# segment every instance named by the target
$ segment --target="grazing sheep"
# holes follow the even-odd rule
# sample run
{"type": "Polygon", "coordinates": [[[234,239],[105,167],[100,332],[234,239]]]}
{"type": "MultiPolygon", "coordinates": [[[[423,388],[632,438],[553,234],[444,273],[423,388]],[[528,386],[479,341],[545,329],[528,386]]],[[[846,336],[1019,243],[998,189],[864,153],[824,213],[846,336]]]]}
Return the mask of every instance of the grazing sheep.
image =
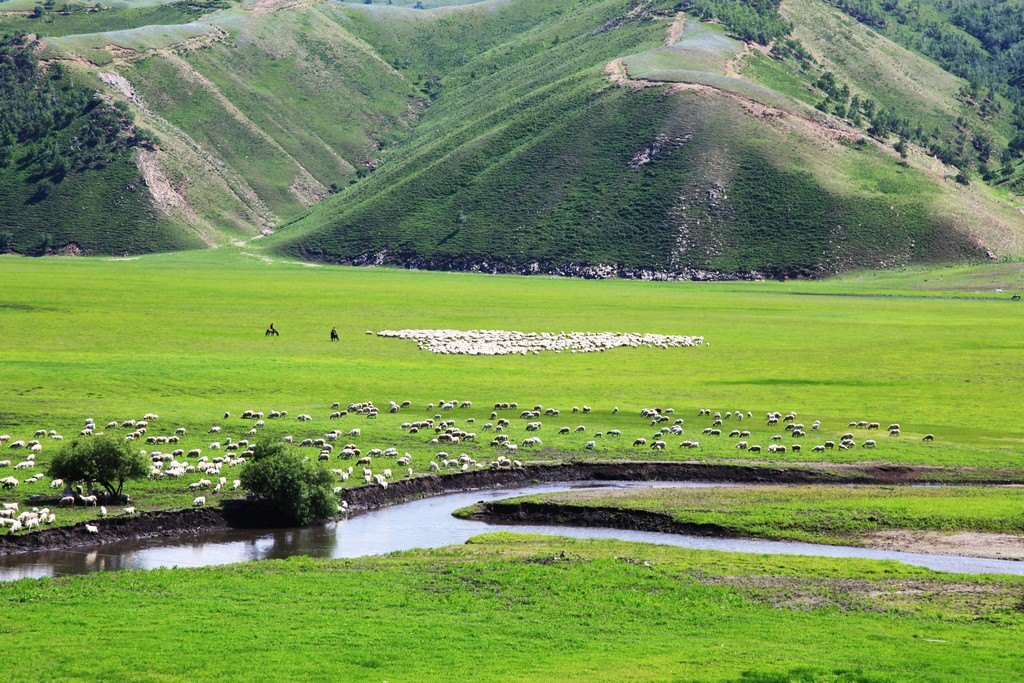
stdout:
{"type": "Polygon", "coordinates": [[[80,496],[79,498],[84,505],[88,506],[90,505],[95,506],[98,504],[98,497],[95,495],[89,495],[85,496],[80,496]]]}
{"type": "Polygon", "coordinates": [[[868,439],[863,442],[862,447],[865,448],[872,448],[876,447],[876,442],[872,439],[868,439]]]}
{"type": "Polygon", "coordinates": [[[86,524],[84,527],[85,531],[90,534],[99,534],[99,529],[97,526],[90,524],[86,524]]]}
{"type": "Polygon", "coordinates": [[[76,500],[73,495],[69,495],[61,497],[58,504],[63,507],[64,506],[74,506],[76,500]]]}
{"type": "Polygon", "coordinates": [[[193,508],[205,506],[206,502],[206,496],[199,496],[194,499],[193,504],[193,508]]]}
{"type": "Polygon", "coordinates": [[[647,440],[643,438],[639,438],[634,440],[633,445],[635,447],[643,446],[647,445],[647,440]]]}
{"type": "Polygon", "coordinates": [[[929,442],[934,441],[935,438],[934,435],[929,433],[930,434],[926,434],[922,437],[922,441],[929,442]]]}
{"type": "Polygon", "coordinates": [[[136,512],[136,508],[134,507],[125,507],[122,511],[124,515],[128,515],[130,516],[135,514],[136,512]]]}

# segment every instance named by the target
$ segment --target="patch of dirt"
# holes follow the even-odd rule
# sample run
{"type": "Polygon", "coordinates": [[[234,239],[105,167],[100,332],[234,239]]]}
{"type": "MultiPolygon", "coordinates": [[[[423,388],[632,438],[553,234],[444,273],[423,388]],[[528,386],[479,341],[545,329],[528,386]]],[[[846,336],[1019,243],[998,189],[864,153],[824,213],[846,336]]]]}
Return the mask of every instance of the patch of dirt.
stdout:
{"type": "Polygon", "coordinates": [[[84,251],[75,243],[70,243],[52,253],[56,254],[54,255],[75,257],[84,255],[84,251]]]}
{"type": "Polygon", "coordinates": [[[675,45],[681,38],[685,29],[686,23],[686,15],[682,12],[677,12],[674,19],[667,29],[667,36],[664,45],[669,46],[675,45]]]}
{"type": "MultiPolygon", "coordinates": [[[[273,264],[274,260],[266,256],[245,251],[242,251],[241,254],[248,257],[255,258],[267,264],[273,264]]],[[[244,246],[244,242],[240,245],[244,246]]]]}
{"type": "Polygon", "coordinates": [[[741,66],[746,57],[752,52],[751,44],[747,43],[743,43],[742,47],[738,53],[731,59],[725,61],[725,75],[729,77],[738,78],[742,78],[741,73],[741,66]]]}
{"type": "Polygon", "coordinates": [[[108,44],[101,48],[103,50],[110,53],[113,56],[123,59],[127,59],[139,55],[139,51],[114,44],[108,44]]]}
{"type": "Polygon", "coordinates": [[[671,136],[664,133],[658,133],[651,145],[635,153],[627,164],[630,169],[637,170],[653,161],[659,160],[670,156],[675,150],[691,140],[693,136],[689,133],[682,135],[671,136]]]}
{"type": "Polygon", "coordinates": [[[100,71],[97,75],[102,81],[120,94],[127,100],[145,112],[149,112],[148,108],[127,79],[118,73],[104,71],[100,71]]]}
{"type": "Polygon", "coordinates": [[[921,530],[895,530],[874,532],[860,536],[861,542],[867,546],[888,550],[922,553],[1015,560],[1024,560],[1024,535],[989,532],[962,531],[956,532],[921,530]]]}
{"type": "Polygon", "coordinates": [[[641,0],[631,9],[627,13],[609,20],[597,28],[590,32],[591,36],[598,35],[616,29],[632,20],[649,15],[649,0],[641,0]]]}
{"type": "Polygon", "coordinates": [[[846,611],[890,612],[911,613],[924,609],[938,607],[972,617],[980,617],[1020,609],[1019,586],[1008,583],[969,583],[938,581],[923,579],[818,579],[806,577],[768,576],[717,577],[699,574],[694,578],[706,585],[725,585],[736,589],[750,599],[783,609],[814,610],[825,608],[836,608],[846,611]]]}
{"type": "Polygon", "coordinates": [[[200,238],[209,246],[216,246],[217,242],[202,228],[203,222],[183,194],[174,187],[163,170],[161,158],[164,153],[160,151],[152,151],[139,147],[136,157],[136,165],[142,176],[157,209],[166,216],[181,215],[195,227],[200,238]]]}

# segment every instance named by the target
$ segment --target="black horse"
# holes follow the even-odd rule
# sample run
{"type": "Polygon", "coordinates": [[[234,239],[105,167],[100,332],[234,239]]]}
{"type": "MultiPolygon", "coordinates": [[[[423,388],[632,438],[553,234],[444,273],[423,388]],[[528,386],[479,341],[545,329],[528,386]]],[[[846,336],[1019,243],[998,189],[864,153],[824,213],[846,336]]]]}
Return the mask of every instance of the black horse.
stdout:
{"type": "Polygon", "coordinates": [[[265,332],[265,336],[279,336],[279,334],[275,327],[273,323],[271,323],[265,332]]]}

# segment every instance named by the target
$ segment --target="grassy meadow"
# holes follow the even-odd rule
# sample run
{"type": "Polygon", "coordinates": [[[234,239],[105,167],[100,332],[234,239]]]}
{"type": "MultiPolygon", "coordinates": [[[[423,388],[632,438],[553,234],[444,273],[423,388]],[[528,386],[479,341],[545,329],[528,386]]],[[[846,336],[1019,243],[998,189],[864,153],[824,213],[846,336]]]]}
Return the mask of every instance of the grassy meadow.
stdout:
{"type": "MultiPolygon", "coordinates": [[[[288,418],[268,421],[255,438],[317,438],[330,429],[361,430],[361,436],[339,438],[368,450],[391,447],[413,454],[414,474],[423,474],[439,449],[489,462],[496,455],[484,426],[496,401],[558,408],[558,418],[543,417],[542,446],[520,449],[517,458],[548,461],[581,458],[693,460],[728,462],[886,462],[975,468],[970,476],[1020,475],[1023,433],[1014,394],[1019,386],[1024,309],[980,282],[1012,283],[1017,276],[1009,265],[896,273],[820,282],[674,283],[594,281],[316,266],[276,260],[226,248],[128,259],[54,259],[0,258],[0,366],[0,433],[28,441],[37,429],[55,429],[71,439],[89,417],[99,425],[158,413],[149,436],[189,430],[178,446],[145,446],[144,450],[200,449],[211,458],[210,442],[245,438],[253,422],[239,419],[243,410],[289,410],[288,418]],[[541,331],[631,331],[705,336],[707,346],[688,349],[622,349],[596,354],[545,353],[527,357],[442,356],[418,350],[413,342],[367,336],[368,329],[439,328],[541,331]],[[409,434],[400,424],[433,416],[442,400],[472,401],[474,406],[445,413],[479,440],[448,448],[430,443],[433,433],[409,434]],[[843,434],[854,419],[901,423],[901,438],[853,428],[858,443],[874,437],[878,447],[813,453],[811,447],[843,434]],[[631,445],[636,437],[653,440],[655,429],[638,411],[652,406],[673,407],[685,430],[661,452],[631,445]],[[797,441],[762,417],[768,410],[795,411],[804,424],[820,419],[822,428],[797,441]],[[743,440],[766,447],[777,432],[804,451],[756,454],[736,449],[732,429],[751,431],[743,440]],[[701,409],[753,412],[752,419],[726,421],[721,438],[702,435],[712,418],[697,416],[701,409]],[[330,421],[331,405],[370,400],[383,409],[377,421],[354,415],[330,421]],[[946,291],[909,289],[925,282],[948,282],[946,291]],[[391,401],[412,403],[396,415],[386,412],[391,401]],[[262,335],[272,321],[282,333],[278,339],[262,335]],[[341,343],[328,343],[329,327],[338,326],[341,343]],[[700,440],[700,448],[679,448],[682,440],[700,440]],[[574,415],[571,407],[586,405],[594,412],[574,415]],[[314,422],[296,423],[299,413],[310,413],[314,422]],[[618,428],[620,438],[594,435],[618,428]],[[223,426],[220,435],[207,434],[214,423],[223,426]]],[[[184,479],[136,482],[127,487],[141,510],[190,505],[185,488],[199,474],[184,479]]],[[[4,499],[21,500],[33,493],[53,494],[46,479],[2,494],[4,499]]],[[[43,468],[59,445],[45,438],[36,468],[0,471],[24,477],[43,468]]],[[[513,421],[507,432],[515,443],[529,435],[517,409],[499,414],[513,421]]],[[[93,509],[62,513],[62,524],[96,515],[93,509]]],[[[16,464],[26,452],[3,449],[0,455],[16,464]]],[[[336,468],[355,464],[333,458],[325,466],[336,468]]],[[[375,472],[393,463],[374,462],[375,472]]],[[[230,481],[238,469],[224,468],[230,481]]]]}
{"type": "Polygon", "coordinates": [[[738,681],[1008,681],[1024,676],[1017,650],[1024,628],[1020,605],[1021,579],[941,574],[893,563],[714,553],[618,542],[495,534],[477,537],[463,546],[346,561],[295,558],[206,569],[111,572],[53,580],[28,580],[0,586],[0,647],[7,681],[39,680],[41,662],[49,673],[63,679],[146,680],[250,680],[258,651],[258,666],[278,680],[637,680],[738,681]]]}
{"type": "Polygon", "coordinates": [[[1024,490],[1016,487],[947,487],[943,488],[886,486],[745,486],[696,488],[667,487],[644,490],[595,489],[520,497],[491,503],[498,510],[524,502],[554,504],[568,509],[593,507],[657,512],[666,515],[678,523],[700,527],[725,535],[851,545],[871,542],[873,531],[926,530],[1024,533],[1024,490]]]}

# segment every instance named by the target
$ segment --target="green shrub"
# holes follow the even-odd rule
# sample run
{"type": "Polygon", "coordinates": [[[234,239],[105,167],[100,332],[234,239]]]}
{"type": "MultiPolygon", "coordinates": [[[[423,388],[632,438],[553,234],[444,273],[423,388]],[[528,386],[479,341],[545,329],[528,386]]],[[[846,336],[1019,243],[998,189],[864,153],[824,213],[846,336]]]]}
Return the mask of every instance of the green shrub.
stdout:
{"type": "Polygon", "coordinates": [[[288,522],[303,525],[329,518],[336,510],[336,502],[330,474],[309,460],[274,444],[257,450],[253,458],[244,467],[241,474],[241,482],[259,498],[271,504],[288,522]]]}

